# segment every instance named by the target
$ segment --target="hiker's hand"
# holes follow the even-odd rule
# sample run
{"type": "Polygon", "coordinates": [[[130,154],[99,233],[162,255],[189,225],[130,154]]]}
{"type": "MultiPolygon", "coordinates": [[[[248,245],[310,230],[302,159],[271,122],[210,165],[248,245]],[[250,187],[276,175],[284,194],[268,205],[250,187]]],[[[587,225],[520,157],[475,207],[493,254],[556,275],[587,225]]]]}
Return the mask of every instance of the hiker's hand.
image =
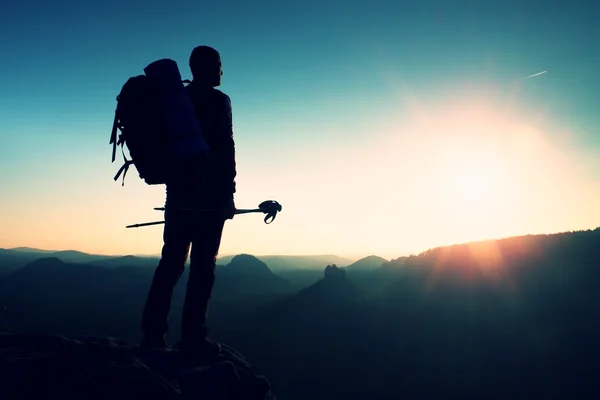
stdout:
{"type": "Polygon", "coordinates": [[[225,219],[233,219],[236,211],[235,202],[233,198],[231,198],[225,206],[223,210],[223,215],[225,219]]]}

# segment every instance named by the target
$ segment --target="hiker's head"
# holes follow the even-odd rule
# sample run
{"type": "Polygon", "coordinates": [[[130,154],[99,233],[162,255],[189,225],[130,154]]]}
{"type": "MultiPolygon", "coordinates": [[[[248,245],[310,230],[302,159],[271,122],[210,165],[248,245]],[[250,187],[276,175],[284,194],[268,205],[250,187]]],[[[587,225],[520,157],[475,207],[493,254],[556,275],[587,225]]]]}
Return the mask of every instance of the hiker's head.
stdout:
{"type": "Polygon", "coordinates": [[[221,82],[222,68],[220,54],[214,48],[207,46],[199,46],[194,48],[191,54],[189,62],[194,81],[214,87],[219,86],[221,82]]]}

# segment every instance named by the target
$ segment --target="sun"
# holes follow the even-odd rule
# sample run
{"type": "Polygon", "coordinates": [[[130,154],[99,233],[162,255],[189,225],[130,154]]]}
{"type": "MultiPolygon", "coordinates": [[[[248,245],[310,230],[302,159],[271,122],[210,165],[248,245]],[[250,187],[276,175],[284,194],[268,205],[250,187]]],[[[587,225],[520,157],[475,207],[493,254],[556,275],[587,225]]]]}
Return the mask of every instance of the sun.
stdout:
{"type": "Polygon", "coordinates": [[[467,146],[463,151],[455,150],[455,154],[441,161],[439,176],[440,194],[441,199],[446,202],[451,212],[466,216],[478,217],[489,216],[502,210],[504,206],[510,203],[510,195],[513,190],[510,183],[512,171],[509,162],[501,159],[498,154],[467,146]]]}
{"type": "Polygon", "coordinates": [[[516,201],[524,191],[521,177],[522,165],[515,157],[512,146],[510,130],[514,131],[514,126],[508,128],[498,123],[498,120],[488,114],[481,118],[466,118],[451,120],[445,123],[445,134],[437,137],[436,144],[430,152],[430,184],[437,201],[436,207],[446,228],[454,232],[456,240],[473,240],[496,236],[502,232],[514,214],[516,201]]]}
{"type": "MultiPolygon", "coordinates": [[[[371,160],[373,165],[385,167],[384,183],[394,178],[396,184],[382,196],[389,210],[396,210],[384,227],[392,238],[400,225],[405,229],[412,243],[428,243],[422,247],[449,245],[551,231],[556,231],[561,226],[585,226],[591,207],[591,191],[597,188],[589,171],[596,170],[593,163],[579,157],[583,153],[573,141],[574,134],[571,129],[550,116],[543,103],[533,102],[524,96],[525,88],[518,85],[500,86],[491,79],[486,82],[458,82],[432,94],[416,92],[408,84],[392,86],[398,89],[393,98],[398,110],[383,126],[386,131],[371,160]]],[[[376,176],[376,171],[369,171],[370,176],[376,176]]]]}

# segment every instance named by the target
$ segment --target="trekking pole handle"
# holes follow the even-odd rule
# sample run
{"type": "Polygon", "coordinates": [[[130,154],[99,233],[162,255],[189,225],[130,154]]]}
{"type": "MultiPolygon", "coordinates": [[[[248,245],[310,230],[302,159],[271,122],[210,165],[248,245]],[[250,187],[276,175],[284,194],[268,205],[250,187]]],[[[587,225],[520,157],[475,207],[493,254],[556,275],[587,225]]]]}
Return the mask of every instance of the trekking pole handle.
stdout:
{"type": "MultiPolygon", "coordinates": [[[[273,200],[266,200],[259,204],[258,208],[254,209],[236,209],[234,215],[261,212],[265,214],[264,222],[268,224],[272,223],[276,217],[277,213],[282,211],[282,207],[281,204],[273,200]]],[[[153,221],[155,222],[140,223],[126,226],[126,228],[135,228],[156,225],[165,223],[165,221],[153,221]]],[[[219,210],[211,209],[197,209],[179,208],[175,208],[172,210],[182,211],[205,212],[214,212],[219,210]]],[[[166,207],[155,207],[154,210],[161,211],[166,211],[166,207]]]]}

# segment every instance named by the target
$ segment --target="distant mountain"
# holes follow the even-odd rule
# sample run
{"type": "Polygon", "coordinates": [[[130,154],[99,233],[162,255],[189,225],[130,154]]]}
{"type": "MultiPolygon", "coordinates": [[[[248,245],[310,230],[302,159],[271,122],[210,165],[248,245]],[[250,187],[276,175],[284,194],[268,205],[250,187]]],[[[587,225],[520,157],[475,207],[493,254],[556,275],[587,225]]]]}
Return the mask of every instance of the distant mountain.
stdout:
{"type": "MultiPolygon", "coordinates": [[[[89,263],[81,264],[65,262],[56,257],[41,257],[20,268],[6,273],[0,280],[0,306],[7,306],[6,318],[9,324],[23,331],[77,335],[98,334],[135,340],[139,334],[139,320],[155,268],[137,265],[110,267],[89,263]]],[[[217,319],[226,320],[236,314],[242,313],[249,307],[295,292],[296,288],[286,280],[272,273],[265,264],[253,257],[243,255],[235,258],[229,265],[218,268],[212,299],[211,311],[217,319]]],[[[180,316],[190,268],[186,269],[173,293],[172,326],[171,334],[178,335],[180,316]]],[[[117,265],[134,259],[130,257],[113,262],[117,265]]]]}
{"type": "MultiPolygon", "coordinates": [[[[300,269],[309,269],[321,271],[326,265],[333,264],[343,266],[352,263],[352,260],[342,257],[334,255],[318,255],[296,256],[274,255],[268,255],[264,256],[257,256],[255,257],[266,263],[270,270],[274,272],[295,270],[300,269]]],[[[225,256],[219,258],[218,261],[221,264],[227,264],[236,256],[225,256]]]]}
{"type": "Polygon", "coordinates": [[[154,270],[142,267],[127,267],[107,268],[99,265],[67,263],[55,257],[39,258],[19,269],[0,278],[0,305],[7,307],[6,317],[8,324],[22,331],[79,335],[97,334],[134,339],[138,331],[138,321],[154,270]]]}
{"type": "Polygon", "coordinates": [[[256,257],[246,254],[242,254],[232,258],[231,262],[226,265],[217,268],[217,277],[214,289],[214,296],[222,300],[233,300],[248,296],[258,295],[292,293],[296,290],[292,284],[284,279],[272,273],[268,266],[256,257]]]}
{"type": "Polygon", "coordinates": [[[240,275],[269,276],[273,275],[269,267],[262,261],[256,257],[248,254],[242,254],[234,256],[228,264],[220,268],[219,272],[223,274],[240,275]]]}
{"type": "Polygon", "coordinates": [[[600,228],[593,231],[520,237],[436,248],[415,256],[397,259],[362,275],[377,277],[371,283],[388,286],[378,293],[364,296],[344,284],[342,276],[353,283],[352,274],[330,269],[330,277],[262,311],[261,319],[247,320],[228,337],[251,359],[257,360],[275,384],[281,384],[281,396],[292,399],[315,398],[337,398],[352,399],[373,398],[431,398],[458,397],[497,399],[537,397],[554,398],[570,398],[574,389],[581,393],[600,393],[596,364],[598,358],[595,344],[600,333],[600,276],[597,272],[600,258],[600,228]],[[290,383],[289,376],[308,376],[327,383],[313,390],[305,385],[290,383]],[[331,368],[331,359],[336,359],[336,368],[331,368]]]}
{"type": "MultiPolygon", "coordinates": [[[[494,399],[517,398],[575,398],[582,393],[598,399],[596,342],[600,334],[600,276],[597,272],[600,258],[600,229],[551,235],[536,235],[440,247],[415,256],[394,259],[373,270],[357,271],[330,266],[320,271],[316,281],[302,290],[288,292],[281,275],[292,271],[273,272],[261,259],[243,254],[219,267],[209,319],[212,337],[235,347],[268,376],[279,396],[292,400],[341,398],[351,400],[369,398],[393,399],[461,397],[494,399]]],[[[87,264],[68,264],[48,257],[0,278],[0,307],[6,304],[6,322],[20,331],[107,336],[138,340],[140,313],[154,269],[132,266],[109,268],[87,264]]],[[[170,328],[176,340],[187,269],[175,291],[170,328]]],[[[10,363],[7,372],[23,370],[10,363]]],[[[0,255],[15,255],[9,251],[0,251],[0,255]]]]}
{"type": "Polygon", "coordinates": [[[108,326],[109,320],[101,317],[107,310],[113,308],[114,315],[119,307],[111,307],[111,299],[119,298],[119,302],[125,302],[121,293],[116,292],[109,283],[105,268],[93,266],[66,263],[55,257],[49,257],[36,260],[0,279],[0,304],[7,307],[7,319],[9,324],[26,331],[51,333],[56,330],[65,329],[70,333],[81,334],[91,333],[95,329],[102,329],[101,323],[108,326]]]}
{"type": "Polygon", "coordinates": [[[102,259],[111,258],[111,256],[98,255],[90,254],[84,252],[73,250],[64,250],[46,254],[46,256],[59,258],[61,260],[70,263],[85,263],[102,259]]]}
{"type": "Polygon", "coordinates": [[[389,261],[377,256],[371,256],[358,261],[345,269],[349,278],[359,289],[371,294],[376,294],[386,289],[389,285],[402,278],[404,264],[407,257],[402,257],[389,261]]]}
{"type": "Polygon", "coordinates": [[[29,252],[24,250],[6,249],[0,249],[0,276],[23,267],[24,266],[38,258],[46,255],[38,252],[29,252]]]}
{"type": "Polygon", "coordinates": [[[62,261],[76,263],[83,263],[101,260],[115,257],[116,256],[96,255],[74,250],[62,250],[60,251],[48,250],[26,247],[16,247],[18,248],[4,249],[13,254],[23,256],[30,260],[36,259],[42,257],[55,257],[61,259],[62,261]]]}
{"type": "Polygon", "coordinates": [[[290,297],[272,305],[265,307],[258,319],[260,323],[284,325],[290,328],[297,324],[324,323],[323,318],[333,317],[344,308],[352,306],[360,299],[361,293],[347,277],[344,269],[329,264],[322,273],[322,277],[319,281],[290,297]]]}
{"type": "Polygon", "coordinates": [[[105,276],[107,272],[105,268],[97,266],[86,266],[72,263],[68,263],[56,257],[45,257],[36,260],[7,276],[0,282],[4,283],[8,282],[18,290],[26,290],[34,288],[37,290],[41,287],[45,289],[53,289],[53,284],[57,284],[56,289],[66,294],[67,290],[82,287],[88,282],[92,283],[96,279],[105,276]],[[67,286],[73,284],[73,288],[67,286]]]}
{"type": "Polygon", "coordinates": [[[108,267],[138,266],[145,267],[156,267],[159,258],[148,257],[128,256],[113,256],[95,255],[73,250],[59,251],[42,250],[26,247],[10,249],[0,249],[0,276],[23,267],[28,264],[38,259],[49,258],[55,258],[68,263],[108,267]]]}
{"type": "Polygon", "coordinates": [[[351,281],[347,278],[345,269],[337,267],[334,265],[329,265],[325,269],[321,280],[307,288],[300,291],[292,298],[287,301],[287,306],[303,308],[321,312],[325,312],[334,311],[338,308],[350,304],[359,299],[360,292],[351,281]]]}
{"type": "Polygon", "coordinates": [[[287,280],[293,284],[298,290],[303,289],[307,287],[312,285],[317,282],[322,278],[323,274],[323,270],[311,269],[294,269],[292,270],[280,270],[276,272],[277,275],[287,280]]]}
{"type": "Polygon", "coordinates": [[[32,253],[45,254],[50,253],[54,253],[57,251],[55,250],[47,250],[34,248],[22,246],[23,247],[17,247],[8,249],[8,250],[21,252],[32,253]]]}
{"type": "Polygon", "coordinates": [[[389,261],[387,259],[374,255],[372,255],[361,259],[347,266],[346,269],[348,271],[370,271],[381,267],[385,263],[389,261]]]}
{"type": "MultiPolygon", "coordinates": [[[[347,346],[348,341],[366,330],[360,325],[361,319],[355,318],[355,309],[363,296],[345,276],[343,269],[329,267],[326,271],[321,270],[321,278],[318,282],[303,290],[286,298],[262,306],[230,326],[230,330],[218,333],[223,340],[233,343],[251,359],[268,369],[270,375],[281,384],[278,390],[285,391],[287,397],[296,399],[313,398],[325,399],[352,398],[346,395],[339,398],[338,393],[344,394],[346,385],[337,380],[335,385],[320,383],[319,387],[332,387],[328,394],[320,396],[309,388],[298,384],[287,384],[290,376],[305,376],[309,374],[322,382],[338,376],[338,369],[358,371],[357,367],[363,361],[355,356],[358,345],[369,348],[373,347],[366,337],[362,342],[347,346]],[[336,369],[330,366],[335,359],[336,369]]],[[[365,364],[363,368],[368,369],[371,365],[365,364]]]]}
{"type": "Polygon", "coordinates": [[[88,264],[98,265],[110,268],[119,267],[127,267],[129,266],[155,268],[158,265],[159,259],[158,257],[145,257],[130,255],[125,256],[111,257],[106,257],[102,258],[92,261],[88,262],[88,264]]]}
{"type": "Polygon", "coordinates": [[[416,257],[415,255],[409,257],[403,256],[405,257],[398,257],[398,258],[387,261],[379,268],[382,270],[392,270],[405,266],[409,259],[416,257]]]}
{"type": "MultiPolygon", "coordinates": [[[[97,255],[74,250],[63,250],[59,251],[39,249],[28,247],[18,247],[5,250],[25,257],[26,263],[41,257],[56,257],[66,262],[79,263],[88,263],[110,267],[140,265],[149,266],[156,265],[161,255],[126,255],[122,256],[112,255],[97,255]]],[[[352,260],[342,257],[334,255],[314,255],[300,256],[268,255],[255,257],[266,263],[270,270],[274,272],[298,270],[300,269],[321,271],[323,267],[329,264],[335,264],[341,266],[352,264],[352,260]]],[[[221,265],[229,264],[236,255],[227,255],[229,256],[218,257],[217,262],[221,265]]],[[[2,259],[0,259],[0,272],[2,268],[2,259]]]]}

